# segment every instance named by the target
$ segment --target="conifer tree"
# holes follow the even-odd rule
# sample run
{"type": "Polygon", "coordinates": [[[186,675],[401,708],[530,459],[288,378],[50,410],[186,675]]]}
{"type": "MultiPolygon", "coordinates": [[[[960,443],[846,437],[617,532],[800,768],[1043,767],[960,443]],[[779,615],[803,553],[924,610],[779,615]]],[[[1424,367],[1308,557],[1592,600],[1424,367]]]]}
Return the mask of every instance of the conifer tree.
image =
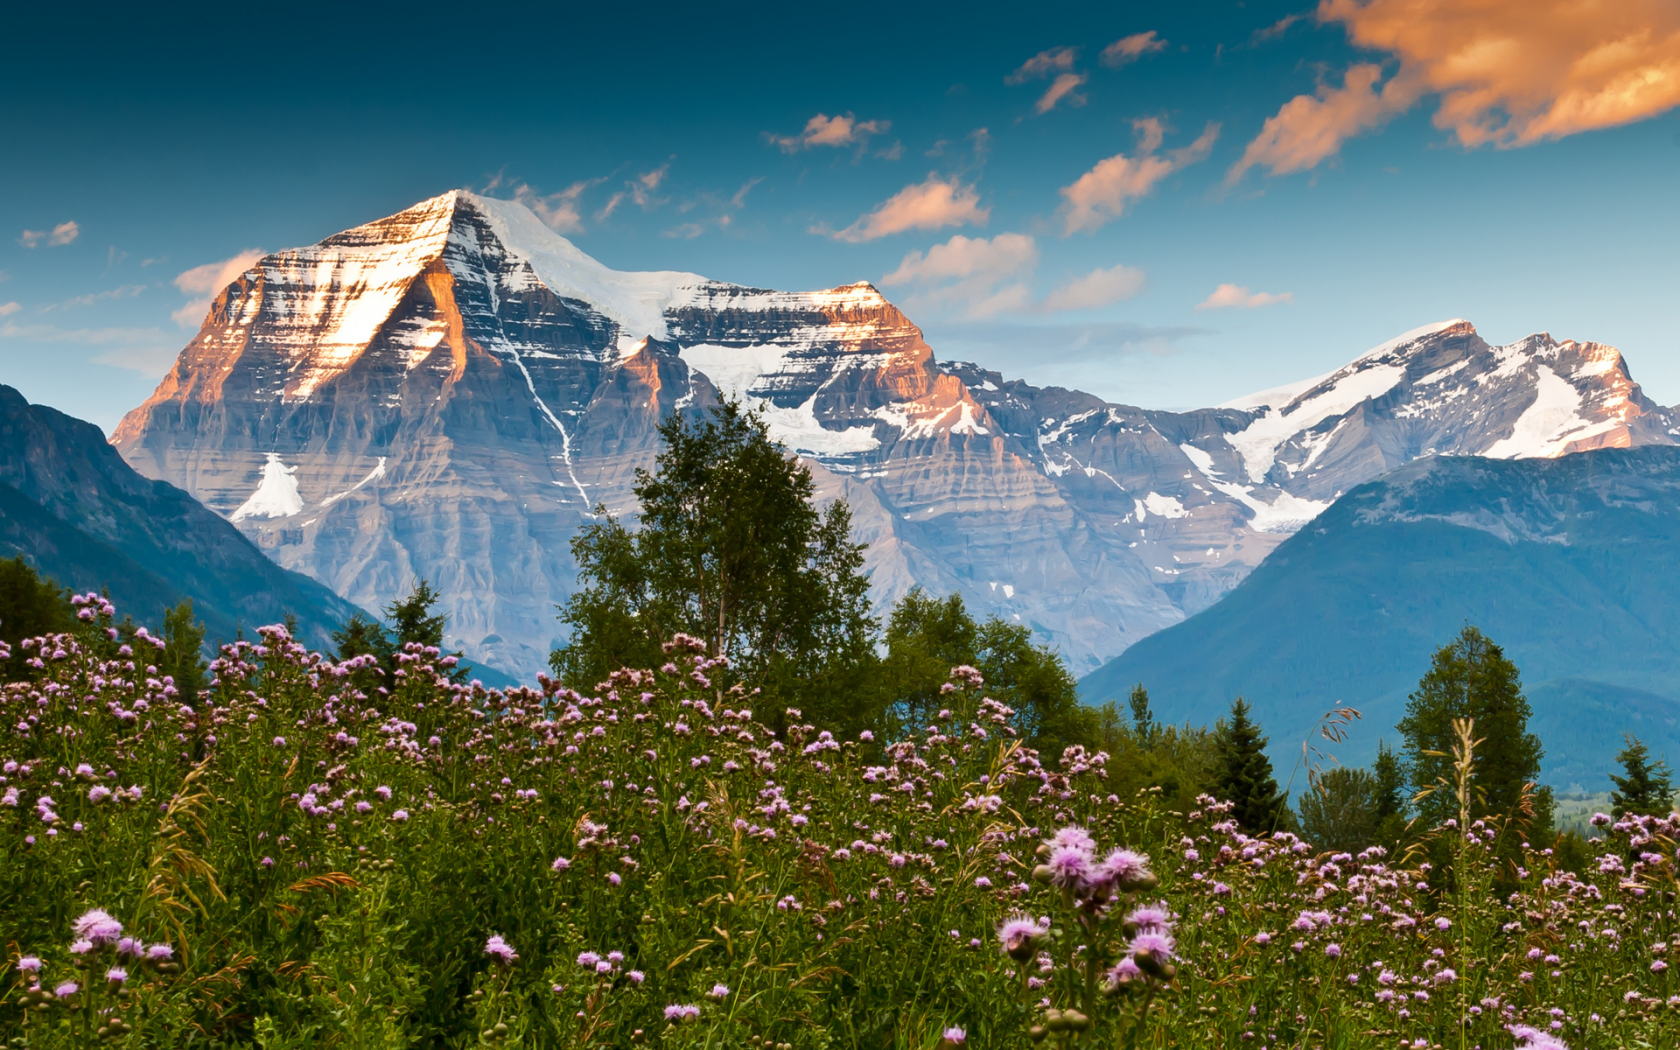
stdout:
{"type": "Polygon", "coordinates": [[[1130,694],[1129,701],[1134,727],[1141,746],[1148,748],[1153,741],[1156,728],[1147,690],[1142,683],[1137,683],[1130,694]]]}
{"type": "Polygon", "coordinates": [[[1245,830],[1252,834],[1268,833],[1285,826],[1287,810],[1286,799],[1278,790],[1272,765],[1265,752],[1268,741],[1250,717],[1250,707],[1240,696],[1233,703],[1229,719],[1220,721],[1217,728],[1219,767],[1214,795],[1235,804],[1230,816],[1245,830]]]}
{"type": "Polygon", "coordinates": [[[162,633],[166,645],[157,662],[160,674],[172,677],[182,703],[196,704],[202,690],[207,666],[203,656],[204,641],[206,630],[202,622],[195,621],[192,599],[186,599],[176,606],[165,610],[162,633]]]}
{"type": "Polygon", "coordinates": [[[1341,852],[1356,852],[1376,843],[1379,832],[1380,791],[1378,778],[1372,771],[1356,768],[1338,767],[1310,774],[1311,786],[1298,801],[1300,833],[1319,849],[1341,852]]]}
{"type": "Polygon", "coordinates": [[[1665,762],[1650,762],[1648,747],[1636,737],[1623,735],[1627,746],[1616,755],[1625,776],[1609,776],[1617,789],[1611,793],[1612,812],[1618,819],[1630,815],[1666,816],[1671,812],[1674,793],[1671,770],[1665,762]]]}
{"type": "Polygon", "coordinates": [[[1406,777],[1403,765],[1396,753],[1383,742],[1379,741],[1378,753],[1372,767],[1376,790],[1376,807],[1375,818],[1377,842],[1391,848],[1398,845],[1405,834],[1407,805],[1405,789],[1406,777]]]}
{"type": "Polygon", "coordinates": [[[27,669],[24,662],[29,656],[18,646],[22,639],[71,630],[77,623],[75,608],[70,604],[68,591],[41,575],[19,555],[10,559],[0,560],[0,639],[8,643],[12,651],[11,659],[0,665],[0,678],[14,680],[26,677],[27,669]]]}
{"type": "MultiPolygon", "coordinates": [[[[1466,625],[1455,640],[1435,652],[1431,667],[1409,698],[1406,714],[1397,727],[1406,740],[1406,764],[1412,788],[1419,792],[1453,781],[1454,719],[1474,719],[1474,737],[1481,741],[1475,752],[1471,817],[1517,815],[1526,785],[1537,781],[1544,752],[1538,737],[1526,729],[1532,711],[1522,692],[1518,670],[1496,645],[1474,626],[1466,625]]],[[[1451,790],[1436,790],[1418,802],[1423,825],[1432,828],[1457,815],[1457,802],[1451,790]]],[[[1550,788],[1539,788],[1532,796],[1533,815],[1529,823],[1536,833],[1551,830],[1553,805],[1550,788]]]]}

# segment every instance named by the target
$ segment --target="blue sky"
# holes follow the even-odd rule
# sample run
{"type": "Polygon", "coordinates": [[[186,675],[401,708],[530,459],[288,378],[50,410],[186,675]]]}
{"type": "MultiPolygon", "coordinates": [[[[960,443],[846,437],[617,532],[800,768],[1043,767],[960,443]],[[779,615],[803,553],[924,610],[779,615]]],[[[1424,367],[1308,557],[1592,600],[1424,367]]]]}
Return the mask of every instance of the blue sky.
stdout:
{"type": "Polygon", "coordinates": [[[1672,0],[1325,0],[1319,5],[1252,1],[1164,5],[938,6],[651,5],[315,6],[114,7],[101,19],[39,5],[10,17],[18,46],[0,81],[0,382],[107,428],[147,396],[194,329],[207,286],[241,253],[302,245],[456,186],[540,203],[552,225],[613,267],[683,269],[762,287],[811,288],[871,279],[923,326],[936,353],[1146,406],[1195,407],[1329,370],[1393,333],[1461,315],[1498,343],[1539,330],[1618,345],[1653,398],[1680,403],[1680,4],[1672,0]]]}

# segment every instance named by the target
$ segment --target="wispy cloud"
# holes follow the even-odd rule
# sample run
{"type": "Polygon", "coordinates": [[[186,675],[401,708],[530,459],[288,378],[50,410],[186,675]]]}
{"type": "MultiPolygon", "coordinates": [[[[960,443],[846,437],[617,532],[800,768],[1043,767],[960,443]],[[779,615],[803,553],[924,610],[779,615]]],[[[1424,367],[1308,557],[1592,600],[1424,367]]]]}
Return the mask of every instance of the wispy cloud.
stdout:
{"type": "Polygon", "coordinates": [[[605,206],[597,213],[596,220],[605,220],[627,199],[645,211],[651,211],[667,203],[669,198],[655,197],[655,192],[666,179],[670,166],[669,161],[658,168],[641,174],[624,184],[625,188],[613,194],[605,206]]]}
{"type": "Polygon", "coordinates": [[[1165,50],[1168,41],[1158,38],[1156,31],[1151,30],[1130,35],[1115,41],[1103,49],[1099,58],[1101,64],[1110,68],[1119,68],[1137,60],[1144,55],[1165,50]]]}
{"type": "Polygon", "coordinates": [[[1088,76],[1074,69],[1079,49],[1075,47],[1060,47],[1043,51],[1029,59],[1004,79],[1007,85],[1019,85],[1034,80],[1053,78],[1052,83],[1035,103],[1035,111],[1039,114],[1047,113],[1064,100],[1071,106],[1082,106],[1088,98],[1075,90],[1086,82],[1088,76]]]}
{"type": "Polygon", "coordinates": [[[132,298],[141,294],[147,289],[145,285],[135,284],[133,285],[123,285],[115,288],[93,293],[88,293],[41,308],[41,312],[45,313],[77,306],[87,306],[99,301],[132,298]]]}
{"type": "Polygon", "coordinates": [[[80,232],[79,224],[74,221],[68,221],[55,226],[50,230],[39,231],[24,229],[17,242],[24,247],[32,249],[44,243],[48,246],[60,246],[70,244],[76,240],[80,232]]]}
{"type": "Polygon", "coordinates": [[[1146,282],[1146,272],[1140,268],[1117,265],[1109,268],[1098,268],[1051,291],[1045,298],[1042,305],[1045,311],[1055,312],[1100,309],[1134,297],[1144,289],[1146,282]]]}
{"type": "Polygon", "coordinates": [[[844,147],[866,145],[870,137],[887,134],[892,122],[884,120],[858,121],[851,112],[831,117],[820,112],[809,119],[801,132],[786,136],[765,132],[765,139],[790,154],[818,147],[844,147]]]}
{"type": "Polygon", "coordinates": [[[1680,106],[1680,7],[1671,0],[1488,0],[1470,5],[1459,0],[1320,0],[1318,21],[1343,24],[1353,45],[1398,58],[1398,70],[1377,90],[1382,66],[1361,62],[1348,68],[1341,88],[1320,87],[1313,95],[1296,95],[1268,120],[1229,177],[1232,182],[1257,165],[1274,175],[1306,170],[1334,155],[1347,138],[1372,130],[1430,95],[1439,100],[1432,122],[1467,147],[1513,148],[1647,119],[1680,106]]]}
{"type": "Polygon", "coordinates": [[[1009,313],[1018,314],[1100,309],[1134,296],[1145,287],[1145,271],[1122,265],[1096,269],[1058,286],[1041,299],[1034,296],[1031,278],[1040,256],[1033,237],[1016,233],[1003,233],[989,239],[955,235],[943,244],[906,254],[896,269],[881,279],[883,287],[907,287],[911,293],[906,305],[973,318],[987,318],[1009,313]]]}
{"type": "Polygon", "coordinates": [[[1252,292],[1249,288],[1230,283],[1222,283],[1202,302],[1194,308],[1201,311],[1232,308],[1253,309],[1283,303],[1292,303],[1292,293],[1287,292],[1279,293],[1252,292]]]}
{"type": "Polygon", "coordinates": [[[1252,33],[1248,43],[1252,47],[1282,37],[1293,25],[1311,16],[1298,12],[1287,15],[1270,25],[1256,30],[1252,33]]]}
{"type": "Polygon", "coordinates": [[[190,297],[190,301],[170,315],[178,325],[190,327],[201,323],[216,295],[229,284],[252,267],[265,253],[259,249],[247,249],[227,259],[198,266],[182,272],[173,279],[175,286],[190,297]]]}
{"type": "Polygon", "coordinates": [[[605,176],[576,181],[559,191],[545,195],[538,193],[526,183],[522,182],[513,187],[513,199],[528,208],[546,225],[562,234],[583,232],[584,227],[579,204],[582,196],[587,190],[605,181],[605,176]]]}
{"type": "Polygon", "coordinates": [[[21,309],[20,304],[16,301],[11,301],[0,305],[0,317],[5,317],[17,312],[21,309]]]}
{"type": "Polygon", "coordinates": [[[844,229],[832,232],[817,226],[811,232],[828,234],[838,240],[854,243],[868,241],[914,229],[933,230],[954,226],[986,225],[991,209],[980,206],[978,193],[973,185],[931,174],[923,182],[907,186],[844,229]]]}
{"type": "Polygon", "coordinates": [[[702,235],[710,229],[727,230],[733,225],[735,215],[745,207],[747,196],[754,187],[763,181],[763,176],[747,179],[730,197],[725,198],[708,191],[702,191],[679,206],[679,212],[686,213],[708,207],[714,212],[710,216],[687,221],[662,231],[661,236],[678,239],[692,239],[702,235]]]}
{"type": "MultiPolygon", "coordinates": [[[[138,328],[117,327],[66,329],[46,324],[20,325],[8,321],[0,324],[0,339],[15,339],[40,344],[78,345],[101,349],[92,359],[96,363],[107,364],[155,377],[167,370],[178,356],[179,347],[176,341],[156,327],[138,328]]],[[[0,309],[0,317],[7,312],[0,309]]]]}
{"type": "Polygon", "coordinates": [[[1159,119],[1147,118],[1133,122],[1139,140],[1137,149],[1132,155],[1118,154],[1101,161],[1072,184],[1059,190],[1064,200],[1060,210],[1066,234],[1093,230],[1122,215],[1129,202],[1146,195],[1162,180],[1173,173],[1208,156],[1220,130],[1220,124],[1210,122],[1196,140],[1188,146],[1162,153],[1158,152],[1164,140],[1164,129],[1159,119]]]}

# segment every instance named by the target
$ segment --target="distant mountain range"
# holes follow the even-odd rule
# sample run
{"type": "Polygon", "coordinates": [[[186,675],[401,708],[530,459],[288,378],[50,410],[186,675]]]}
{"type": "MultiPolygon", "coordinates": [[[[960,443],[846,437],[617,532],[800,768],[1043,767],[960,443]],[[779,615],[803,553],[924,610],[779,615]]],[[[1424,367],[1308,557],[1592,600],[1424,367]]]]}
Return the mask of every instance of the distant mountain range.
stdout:
{"type": "Polygon", "coordinates": [[[1625,732],[1635,733],[1672,762],[1680,762],[1680,521],[1680,448],[1651,447],[1592,451],[1555,459],[1496,460],[1436,455],[1410,463],[1346,494],[1283,545],[1218,604],[1137,644],[1081,683],[1086,700],[1123,699],[1135,682],[1147,685],[1159,717],[1202,724],[1223,715],[1238,694],[1247,699],[1270,734],[1274,758],[1287,768],[1313,735],[1318,718],[1335,705],[1352,704],[1365,716],[1337,757],[1358,764],[1373,756],[1379,736],[1394,742],[1407,697],[1428,668],[1431,654],[1469,622],[1486,632],[1520,668],[1546,754],[1543,774],[1550,783],[1601,790],[1625,732]]]}
{"type": "Polygon", "coordinates": [[[178,485],[230,520],[280,564],[308,574],[360,606],[379,607],[424,576],[442,591],[451,637],[472,658],[528,678],[541,667],[559,629],[554,610],[576,586],[568,542],[598,506],[633,515],[633,470],[652,464],[658,421],[670,412],[698,412],[726,393],[760,406],[777,437],[811,461],[823,498],[848,498],[882,605],[915,586],[963,595],[972,610],[1028,623],[1084,673],[1215,602],[1340,494],[1424,455],[1552,456],[1587,448],[1675,443],[1673,414],[1643,397],[1614,347],[1536,337],[1492,347],[1462,320],[1426,326],[1372,350],[1330,375],[1188,414],[1149,411],[1058,388],[1038,388],[962,362],[938,362],[916,326],[867,283],[796,293],[749,288],[679,272],[618,273],[588,257],[518,204],[455,191],[303,248],[268,255],[227,287],[152,398],[125,417],[112,441],[137,471],[178,485]]]}
{"type": "Polygon", "coordinates": [[[276,565],[232,525],[171,484],[144,478],[127,465],[96,426],[43,406],[31,405],[14,389],[0,384],[0,558],[21,554],[39,571],[76,590],[108,590],[119,611],[156,628],[165,608],[190,597],[210,640],[232,640],[237,631],[281,621],[288,612],[297,615],[301,633],[311,646],[326,647],[330,632],[357,609],[314,580],[276,565]]]}

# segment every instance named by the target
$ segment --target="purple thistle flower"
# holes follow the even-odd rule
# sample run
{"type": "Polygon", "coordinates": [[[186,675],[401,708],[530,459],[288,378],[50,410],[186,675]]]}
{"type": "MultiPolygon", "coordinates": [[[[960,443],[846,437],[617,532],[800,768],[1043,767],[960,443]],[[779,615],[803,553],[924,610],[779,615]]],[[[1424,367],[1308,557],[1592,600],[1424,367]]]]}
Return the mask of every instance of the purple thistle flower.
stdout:
{"type": "Polygon", "coordinates": [[[77,937],[92,941],[95,946],[114,943],[122,936],[122,925],[108,913],[100,909],[90,909],[72,923],[72,930],[77,937]]]}
{"type": "Polygon", "coordinates": [[[1568,1050],[1567,1046],[1555,1035],[1526,1025],[1515,1025],[1507,1027],[1513,1037],[1519,1041],[1515,1050],[1568,1050]]]}
{"type": "Polygon", "coordinates": [[[1119,963],[1106,973],[1107,983],[1110,988],[1115,988],[1131,984],[1143,980],[1143,973],[1134,960],[1129,956],[1121,959],[1119,963]]]}
{"type": "Polygon", "coordinates": [[[730,989],[725,984],[717,983],[705,995],[714,1000],[721,1000],[727,998],[730,993],[730,989]]]}
{"type": "Polygon", "coordinates": [[[154,963],[159,963],[172,960],[174,955],[172,946],[165,944],[153,944],[146,947],[145,952],[147,961],[154,963]]]}
{"type": "Polygon", "coordinates": [[[578,966],[588,969],[594,969],[598,963],[602,961],[601,957],[598,953],[591,951],[586,951],[579,954],[575,960],[578,966]]]}
{"type": "Polygon", "coordinates": [[[562,872],[568,870],[572,864],[565,856],[560,856],[555,859],[551,865],[551,869],[556,872],[562,872]]]}
{"type": "Polygon", "coordinates": [[[54,995],[60,999],[66,999],[75,994],[79,991],[79,985],[74,981],[65,981],[56,986],[54,990],[54,995]]]}
{"type": "Polygon", "coordinates": [[[103,785],[96,785],[89,789],[87,796],[90,802],[97,804],[102,802],[111,796],[111,790],[103,785]]]}
{"type": "Polygon", "coordinates": [[[399,809],[392,814],[390,819],[395,822],[405,822],[410,818],[407,810],[399,809]]]}
{"type": "Polygon", "coordinates": [[[965,1029],[958,1026],[946,1027],[942,1033],[943,1044],[948,1047],[962,1046],[966,1041],[967,1034],[965,1029]]]}
{"type": "Polygon", "coordinates": [[[1147,855],[1124,849],[1114,849],[1102,861],[1102,870],[1107,879],[1114,881],[1123,891],[1150,881],[1152,877],[1149,867],[1149,859],[1147,855]]]}
{"type": "Polygon", "coordinates": [[[622,884],[622,878],[616,873],[609,873],[606,877],[609,884],[616,887],[622,884]]]}
{"type": "Polygon", "coordinates": [[[116,950],[118,955],[124,957],[139,957],[143,955],[145,946],[141,940],[131,937],[123,937],[116,942],[116,950]]]}
{"type": "Polygon", "coordinates": [[[510,966],[518,959],[518,955],[510,945],[499,935],[492,935],[487,941],[483,952],[490,956],[503,966],[510,966]]]}
{"type": "Polygon", "coordinates": [[[629,980],[634,984],[639,985],[643,983],[645,979],[645,974],[638,970],[630,970],[626,975],[629,980]]]}
{"type": "Polygon", "coordinates": [[[1126,916],[1126,922],[1141,931],[1147,930],[1170,933],[1172,928],[1172,916],[1163,902],[1139,907],[1126,916]]]}
{"type": "Polygon", "coordinates": [[[115,966],[109,968],[105,976],[108,983],[115,985],[120,985],[127,981],[129,975],[125,968],[115,966]]]}
{"type": "Polygon", "coordinates": [[[1063,847],[1072,847],[1089,855],[1095,852],[1096,842],[1085,829],[1076,825],[1070,825],[1057,831],[1047,842],[1053,851],[1063,847]]]}
{"type": "Polygon", "coordinates": [[[83,955],[93,950],[95,946],[92,941],[86,938],[79,938],[71,943],[69,950],[71,954],[78,955],[83,955]]]}
{"type": "Polygon", "coordinates": [[[1053,885],[1063,889],[1077,888],[1083,885],[1092,868],[1092,859],[1090,853],[1075,845],[1066,844],[1053,847],[1047,865],[1050,870],[1050,880],[1053,885]]]}
{"type": "Polygon", "coordinates": [[[1172,936],[1162,932],[1149,931],[1140,933],[1132,939],[1128,947],[1128,955],[1137,962],[1140,967],[1153,970],[1163,967],[1172,960],[1175,945],[1172,936]]]}
{"type": "Polygon", "coordinates": [[[691,1022],[698,1019],[700,1012],[698,1006],[682,1004],[671,1004],[664,1008],[664,1015],[667,1021],[679,1024],[691,1022]]]}
{"type": "Polygon", "coordinates": [[[30,956],[24,956],[18,961],[17,966],[21,973],[38,974],[42,965],[41,961],[38,957],[30,956]]]}
{"type": "Polygon", "coordinates": [[[1048,930],[1023,914],[1015,913],[1007,918],[998,928],[997,932],[1002,952],[1007,955],[1019,959],[1029,956],[1037,941],[1047,935],[1048,930]]]}

